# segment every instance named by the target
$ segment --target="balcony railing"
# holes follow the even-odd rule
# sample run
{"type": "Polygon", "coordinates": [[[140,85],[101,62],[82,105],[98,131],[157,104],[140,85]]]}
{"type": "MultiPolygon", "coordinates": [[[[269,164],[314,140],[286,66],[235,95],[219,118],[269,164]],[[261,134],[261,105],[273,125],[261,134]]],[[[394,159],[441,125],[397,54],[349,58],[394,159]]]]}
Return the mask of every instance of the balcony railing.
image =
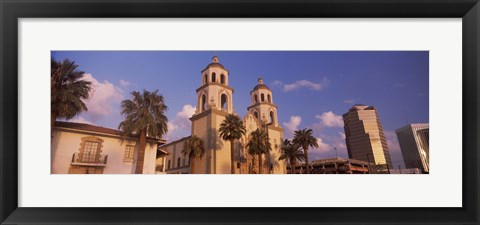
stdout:
{"type": "Polygon", "coordinates": [[[86,166],[106,166],[108,158],[108,155],[99,154],[83,153],[84,154],[78,153],[73,153],[72,158],[71,165],[86,166]]]}

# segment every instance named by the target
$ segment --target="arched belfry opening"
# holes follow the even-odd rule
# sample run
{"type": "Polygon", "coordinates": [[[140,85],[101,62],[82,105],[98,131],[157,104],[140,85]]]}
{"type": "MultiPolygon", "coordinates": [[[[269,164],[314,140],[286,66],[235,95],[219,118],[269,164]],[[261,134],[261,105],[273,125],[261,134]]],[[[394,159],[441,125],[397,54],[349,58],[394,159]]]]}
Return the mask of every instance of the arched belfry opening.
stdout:
{"type": "Polygon", "coordinates": [[[271,97],[269,93],[267,96],[267,99],[268,103],[271,103],[271,97]]]}
{"type": "Polygon", "coordinates": [[[206,96],[204,93],[201,98],[201,110],[202,112],[206,110],[206,96]]]}
{"type": "Polygon", "coordinates": [[[216,74],[214,73],[212,73],[212,74],[211,82],[213,82],[211,83],[216,82],[216,74]]]}
{"type": "Polygon", "coordinates": [[[270,111],[270,123],[273,125],[275,122],[274,117],[275,119],[274,112],[272,111],[270,111]]]}
{"type": "Polygon", "coordinates": [[[226,94],[222,94],[221,97],[221,107],[223,111],[228,111],[228,98],[226,94]]]}
{"type": "Polygon", "coordinates": [[[258,97],[255,93],[254,98],[254,103],[258,103],[258,97]]]}
{"type": "Polygon", "coordinates": [[[220,79],[221,84],[225,84],[226,83],[226,79],[224,74],[221,74],[220,79]]]}
{"type": "Polygon", "coordinates": [[[207,74],[204,74],[204,84],[207,84],[208,82],[207,74]]]}
{"type": "Polygon", "coordinates": [[[265,97],[263,93],[261,95],[261,102],[264,102],[265,101],[265,97]]]}

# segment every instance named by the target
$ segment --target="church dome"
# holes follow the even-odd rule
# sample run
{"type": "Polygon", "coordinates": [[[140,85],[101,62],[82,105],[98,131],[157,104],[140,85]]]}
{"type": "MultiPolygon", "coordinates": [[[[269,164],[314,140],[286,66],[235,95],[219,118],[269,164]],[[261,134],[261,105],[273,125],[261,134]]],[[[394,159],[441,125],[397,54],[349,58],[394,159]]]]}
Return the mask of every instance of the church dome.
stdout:
{"type": "Polygon", "coordinates": [[[252,92],[257,90],[262,89],[270,90],[268,86],[263,83],[263,79],[261,78],[258,79],[258,84],[256,85],[252,91],[252,92]]]}
{"type": "Polygon", "coordinates": [[[214,67],[220,68],[224,70],[226,70],[226,69],[223,65],[219,63],[219,58],[217,56],[213,56],[212,58],[212,62],[209,64],[207,66],[203,71],[209,68],[214,67]]]}

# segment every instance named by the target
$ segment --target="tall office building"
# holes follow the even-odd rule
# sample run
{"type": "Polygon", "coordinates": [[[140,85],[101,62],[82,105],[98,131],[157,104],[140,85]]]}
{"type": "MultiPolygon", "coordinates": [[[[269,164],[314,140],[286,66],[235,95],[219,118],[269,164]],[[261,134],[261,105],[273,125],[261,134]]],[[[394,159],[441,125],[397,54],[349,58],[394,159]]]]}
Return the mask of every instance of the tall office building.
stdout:
{"type": "Polygon", "coordinates": [[[422,124],[410,124],[401,128],[397,129],[396,132],[399,142],[406,168],[419,168],[425,173],[429,172],[429,123],[424,123],[422,124]]]}
{"type": "Polygon", "coordinates": [[[392,169],[392,164],[386,140],[380,120],[376,108],[372,106],[360,105],[354,105],[349,111],[343,115],[345,133],[346,137],[346,142],[349,158],[355,159],[377,164],[387,165],[392,169]]]}

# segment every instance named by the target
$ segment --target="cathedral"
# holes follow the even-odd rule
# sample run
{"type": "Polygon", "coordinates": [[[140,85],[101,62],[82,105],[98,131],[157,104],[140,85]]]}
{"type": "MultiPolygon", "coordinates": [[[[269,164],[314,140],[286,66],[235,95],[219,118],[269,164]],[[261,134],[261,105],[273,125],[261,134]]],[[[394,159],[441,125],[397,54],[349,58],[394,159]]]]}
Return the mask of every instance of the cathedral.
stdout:
{"type": "MultiPolygon", "coordinates": [[[[191,134],[197,136],[203,140],[205,149],[205,156],[194,158],[195,174],[231,174],[231,150],[230,143],[221,139],[218,131],[222,123],[228,114],[235,114],[233,100],[234,89],[229,84],[229,71],[219,62],[219,58],[214,56],[211,62],[201,72],[201,77],[200,87],[196,89],[197,97],[197,105],[195,114],[190,118],[191,124],[191,134]]],[[[263,163],[262,173],[286,174],[286,161],[278,159],[281,153],[280,147],[283,140],[283,131],[277,119],[277,107],[274,103],[272,92],[260,77],[250,93],[250,105],[247,109],[247,113],[243,118],[243,123],[246,129],[245,135],[235,143],[234,152],[236,174],[252,174],[259,173],[258,162],[258,156],[253,156],[248,153],[246,146],[252,132],[258,129],[266,129],[272,148],[270,152],[262,157],[263,163]]],[[[190,164],[188,156],[182,154],[183,146],[188,137],[171,142],[160,147],[164,151],[168,152],[168,156],[163,161],[167,174],[183,174],[190,173],[190,164]]]]}

